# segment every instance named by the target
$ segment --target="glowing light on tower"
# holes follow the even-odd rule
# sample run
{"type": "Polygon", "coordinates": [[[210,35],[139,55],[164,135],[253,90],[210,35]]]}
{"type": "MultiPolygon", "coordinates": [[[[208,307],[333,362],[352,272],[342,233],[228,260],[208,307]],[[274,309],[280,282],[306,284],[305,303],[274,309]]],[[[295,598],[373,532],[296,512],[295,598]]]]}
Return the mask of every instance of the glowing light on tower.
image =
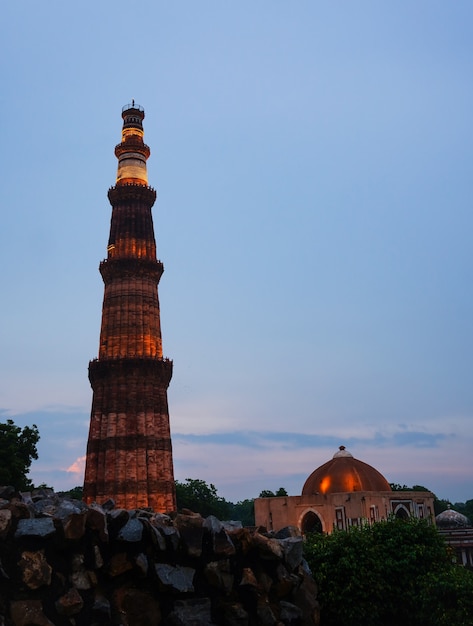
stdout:
{"type": "Polygon", "coordinates": [[[108,193],[112,211],[107,257],[99,266],[104,283],[104,294],[98,358],[89,363],[89,374],[93,395],[84,484],[84,498],[87,503],[113,498],[119,507],[128,508],[150,507],[158,512],[175,510],[175,494],[167,392],[172,373],[172,362],[163,358],[158,291],[157,287],[164,268],[156,256],[156,247],[151,209],[156,199],[156,191],[148,186],[147,161],[151,151],[144,141],[143,121],[145,111],[133,101],[122,110],[123,125],[121,142],[114,148],[118,162],[116,184],[108,193]]]}

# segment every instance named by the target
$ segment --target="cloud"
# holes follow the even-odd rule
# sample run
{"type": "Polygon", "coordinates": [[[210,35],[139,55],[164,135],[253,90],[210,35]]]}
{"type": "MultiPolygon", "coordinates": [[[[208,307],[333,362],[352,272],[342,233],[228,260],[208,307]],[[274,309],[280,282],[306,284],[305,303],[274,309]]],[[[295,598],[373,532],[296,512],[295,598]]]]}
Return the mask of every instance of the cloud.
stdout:
{"type": "Polygon", "coordinates": [[[447,497],[454,501],[464,501],[472,496],[466,487],[473,468],[470,451],[473,439],[466,430],[462,436],[449,432],[449,424],[444,432],[435,429],[427,433],[423,425],[402,425],[379,433],[373,429],[370,434],[363,429],[359,437],[346,437],[285,432],[236,431],[201,435],[176,433],[173,438],[173,444],[176,478],[181,481],[188,477],[201,479],[214,483],[222,496],[233,501],[257,496],[262,489],[276,489],[283,485],[291,495],[297,495],[311,472],[331,458],[340,445],[344,445],[357,458],[375,467],[391,482],[411,485],[423,484],[441,497],[447,497]],[[452,448],[456,450],[455,463],[452,463],[452,448]]]}
{"type": "MultiPolygon", "coordinates": [[[[288,422],[275,421],[271,430],[244,428],[235,420],[219,419],[218,428],[212,429],[214,417],[206,419],[204,426],[189,419],[182,428],[171,419],[174,462],[176,479],[197,478],[216,485],[220,495],[232,501],[255,497],[264,489],[276,490],[283,485],[292,496],[300,493],[305,480],[313,470],[330,459],[342,444],[357,458],[375,467],[390,481],[408,485],[423,484],[440,496],[463,502],[472,497],[470,477],[473,471],[471,417],[453,415],[412,422],[402,421],[390,425],[360,421],[343,423],[313,422],[309,432],[283,429],[288,422]]],[[[37,424],[40,432],[38,448],[39,459],[32,463],[30,476],[35,484],[47,483],[59,491],[73,488],[83,481],[89,419],[87,413],[75,407],[54,406],[18,415],[0,409],[2,420],[11,417],[18,426],[37,424]]],[[[209,415],[218,409],[218,400],[208,414],[203,406],[196,406],[192,415],[209,415]]]]}
{"type": "Polygon", "coordinates": [[[83,478],[85,467],[86,455],[79,457],[65,470],[69,473],[77,474],[79,479],[79,476],[82,480],[83,478]]]}
{"type": "Polygon", "coordinates": [[[348,435],[321,435],[292,432],[231,431],[206,434],[188,434],[176,433],[173,438],[182,442],[198,444],[216,444],[224,446],[239,446],[261,450],[266,449],[295,450],[325,448],[337,449],[340,444],[353,448],[367,445],[387,447],[391,446],[436,447],[445,439],[455,435],[438,432],[428,433],[419,429],[407,430],[403,427],[401,431],[389,432],[365,432],[362,436],[355,437],[352,432],[348,435]]]}

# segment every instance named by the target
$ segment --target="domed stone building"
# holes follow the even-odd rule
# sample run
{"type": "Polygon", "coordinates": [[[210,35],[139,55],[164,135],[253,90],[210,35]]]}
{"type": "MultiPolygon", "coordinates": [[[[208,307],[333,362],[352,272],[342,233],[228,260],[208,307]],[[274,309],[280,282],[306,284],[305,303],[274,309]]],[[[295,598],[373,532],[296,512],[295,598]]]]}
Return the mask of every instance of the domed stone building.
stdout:
{"type": "Polygon", "coordinates": [[[455,550],[457,562],[473,570],[473,527],[470,520],[464,515],[450,508],[436,516],[436,524],[439,532],[450,546],[455,550]]]}
{"type": "Polygon", "coordinates": [[[424,491],[393,491],[385,478],[378,470],[354,457],[341,445],[333,458],[313,471],[304,483],[301,496],[287,496],[267,498],[256,498],[255,503],[255,521],[257,526],[262,526],[275,531],[289,525],[298,527],[302,533],[313,532],[322,532],[329,533],[336,529],[345,530],[350,527],[386,519],[392,515],[406,519],[410,517],[433,519],[433,493],[424,491]]]}

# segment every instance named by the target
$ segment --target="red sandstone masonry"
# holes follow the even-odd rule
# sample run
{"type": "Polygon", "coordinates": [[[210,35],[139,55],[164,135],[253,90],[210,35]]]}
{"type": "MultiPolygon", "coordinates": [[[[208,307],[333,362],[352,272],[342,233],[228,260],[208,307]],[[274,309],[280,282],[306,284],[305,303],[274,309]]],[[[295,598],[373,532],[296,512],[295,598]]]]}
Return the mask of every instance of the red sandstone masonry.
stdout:
{"type": "Polygon", "coordinates": [[[176,506],[167,394],[167,390],[172,374],[172,362],[163,359],[158,291],[157,287],[164,268],[156,257],[156,247],[151,209],[156,197],[155,191],[147,185],[146,164],[150,149],[143,142],[142,122],[145,112],[139,107],[131,106],[123,111],[122,143],[115,149],[119,162],[119,181],[108,193],[112,211],[107,259],[99,265],[104,282],[104,295],[98,359],[89,363],[89,378],[93,391],[93,395],[84,487],[84,499],[89,503],[113,498],[118,506],[126,508],[149,507],[164,512],[174,511],[176,506]]]}

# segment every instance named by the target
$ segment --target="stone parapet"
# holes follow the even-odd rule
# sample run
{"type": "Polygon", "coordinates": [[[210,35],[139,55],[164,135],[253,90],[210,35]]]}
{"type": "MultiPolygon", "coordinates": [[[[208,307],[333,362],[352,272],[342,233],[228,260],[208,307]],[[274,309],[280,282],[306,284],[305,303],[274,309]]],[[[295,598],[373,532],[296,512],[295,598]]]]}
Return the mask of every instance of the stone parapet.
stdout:
{"type": "MultiPolygon", "coordinates": [[[[121,392],[120,384],[125,382],[120,379],[124,377],[128,380],[132,380],[136,379],[142,382],[147,380],[148,378],[167,388],[172,377],[173,361],[166,358],[157,358],[135,357],[130,357],[124,358],[116,357],[118,358],[95,359],[89,362],[89,378],[92,388],[95,389],[95,384],[101,381],[110,379],[116,381],[116,386],[121,392]]],[[[124,390],[123,394],[127,397],[133,394],[131,388],[124,390]]],[[[142,398],[141,401],[143,404],[147,400],[142,398]]]]}
{"type": "Polygon", "coordinates": [[[155,286],[159,281],[163,273],[164,269],[162,262],[154,259],[116,258],[104,259],[100,264],[99,269],[105,284],[108,285],[114,280],[131,279],[145,279],[150,282],[155,286]]]}
{"type": "Polygon", "coordinates": [[[153,206],[156,199],[156,193],[155,189],[147,185],[135,183],[122,183],[122,184],[112,187],[108,191],[108,197],[112,206],[116,206],[121,203],[133,201],[134,202],[138,201],[149,207],[153,206]]]}

